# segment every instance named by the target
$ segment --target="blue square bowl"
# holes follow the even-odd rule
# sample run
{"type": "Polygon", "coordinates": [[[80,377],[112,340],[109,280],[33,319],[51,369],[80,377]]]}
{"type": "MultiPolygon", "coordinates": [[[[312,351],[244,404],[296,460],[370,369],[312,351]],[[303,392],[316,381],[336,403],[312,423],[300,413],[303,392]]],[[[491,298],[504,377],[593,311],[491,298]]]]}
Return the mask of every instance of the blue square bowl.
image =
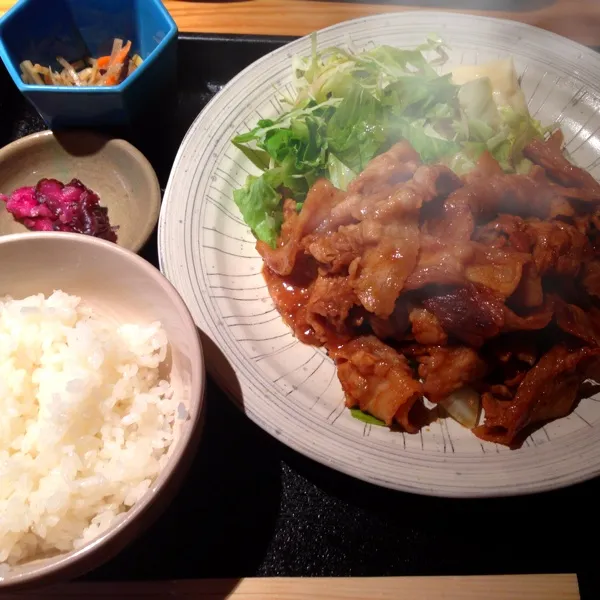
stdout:
{"type": "Polygon", "coordinates": [[[152,100],[176,83],[176,60],[177,26],[160,0],[20,0],[0,21],[0,56],[17,87],[35,107],[51,129],[82,127],[93,128],[130,125],[152,100]],[[119,85],[103,87],[78,87],[31,85],[23,83],[19,64],[25,60],[59,69],[56,57],[61,56],[71,63],[87,56],[96,57],[109,54],[115,38],[132,41],[132,51],[142,57],[143,63],[119,85]]]}

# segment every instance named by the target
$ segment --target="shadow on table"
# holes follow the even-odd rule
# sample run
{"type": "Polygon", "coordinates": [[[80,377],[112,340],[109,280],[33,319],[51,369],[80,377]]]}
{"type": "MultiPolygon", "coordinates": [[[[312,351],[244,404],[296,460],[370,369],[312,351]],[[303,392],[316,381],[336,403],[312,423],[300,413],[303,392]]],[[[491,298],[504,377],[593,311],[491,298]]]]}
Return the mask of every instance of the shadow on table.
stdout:
{"type": "Polygon", "coordinates": [[[273,442],[268,436],[256,435],[254,426],[249,427],[246,417],[227,400],[209,378],[206,393],[206,419],[198,454],[182,489],[170,507],[153,527],[115,559],[85,577],[87,581],[107,581],[208,578],[237,578],[253,575],[262,561],[272,537],[280,504],[281,488],[280,462],[272,447],[273,442]]]}
{"type": "Polygon", "coordinates": [[[427,8],[447,9],[460,10],[499,11],[522,12],[538,10],[555,4],[556,0],[311,0],[316,2],[323,1],[343,3],[362,4],[387,5],[427,8]]]}

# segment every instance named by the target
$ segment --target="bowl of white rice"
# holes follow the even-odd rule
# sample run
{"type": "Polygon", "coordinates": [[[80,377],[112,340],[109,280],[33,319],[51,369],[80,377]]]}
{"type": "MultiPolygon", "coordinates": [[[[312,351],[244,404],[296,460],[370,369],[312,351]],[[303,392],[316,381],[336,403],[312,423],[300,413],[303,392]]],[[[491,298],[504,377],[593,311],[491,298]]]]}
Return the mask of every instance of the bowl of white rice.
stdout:
{"type": "Polygon", "coordinates": [[[191,315],[175,289],[152,265],[133,253],[109,242],[78,234],[40,232],[0,237],[0,591],[8,587],[43,584],[76,576],[108,560],[154,520],[176,492],[193,457],[201,431],[204,384],[204,366],[199,337],[191,315]]]}

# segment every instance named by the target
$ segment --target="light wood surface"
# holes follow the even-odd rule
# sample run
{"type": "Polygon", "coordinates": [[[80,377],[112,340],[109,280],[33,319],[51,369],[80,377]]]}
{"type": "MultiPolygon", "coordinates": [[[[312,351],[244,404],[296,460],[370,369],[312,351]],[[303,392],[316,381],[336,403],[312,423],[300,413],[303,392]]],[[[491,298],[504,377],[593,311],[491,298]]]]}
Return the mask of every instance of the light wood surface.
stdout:
{"type": "MultiPolygon", "coordinates": [[[[187,0],[165,0],[166,4],[182,31],[191,31],[293,35],[302,35],[345,20],[373,14],[397,11],[416,10],[417,6],[410,6],[410,0],[393,3],[366,3],[316,0],[251,0],[227,2],[219,1],[207,2],[187,0]]],[[[541,6],[533,10],[521,10],[512,12],[471,10],[463,12],[514,19],[547,29],[589,45],[600,45],[600,0],[521,0],[521,5],[541,6]]],[[[439,0],[435,3],[441,9],[453,6],[453,0],[439,0]]],[[[503,5],[502,0],[494,4],[503,5]]],[[[465,4],[455,1],[454,5],[465,4]]]]}
{"type": "MultiPolygon", "coordinates": [[[[182,32],[196,32],[243,33],[299,36],[345,20],[373,14],[397,11],[416,10],[417,6],[410,6],[411,0],[399,0],[395,2],[379,3],[375,0],[370,2],[311,0],[213,0],[209,1],[195,0],[163,0],[182,32]]],[[[517,20],[550,30],[588,45],[600,46],[600,0],[520,0],[521,11],[462,10],[462,11],[517,20]],[[527,6],[533,7],[530,11],[527,6]]],[[[428,1],[439,9],[447,9],[453,6],[477,5],[477,1],[453,0],[428,1]]],[[[0,15],[12,6],[16,0],[0,0],[0,15]]],[[[486,5],[503,6],[504,0],[488,1],[486,5]]],[[[415,4],[419,4],[418,0],[412,0],[415,4]]]]}
{"type": "Polygon", "coordinates": [[[91,600],[109,599],[114,600],[150,599],[193,600],[306,600],[360,600],[364,599],[391,600],[529,600],[579,600],[578,582],[574,574],[546,575],[455,577],[341,578],[252,578],[240,580],[197,580],[162,582],[101,583],[81,583],[64,585],[37,592],[6,594],[1,595],[3,600],[77,600],[84,598],[91,600]]]}

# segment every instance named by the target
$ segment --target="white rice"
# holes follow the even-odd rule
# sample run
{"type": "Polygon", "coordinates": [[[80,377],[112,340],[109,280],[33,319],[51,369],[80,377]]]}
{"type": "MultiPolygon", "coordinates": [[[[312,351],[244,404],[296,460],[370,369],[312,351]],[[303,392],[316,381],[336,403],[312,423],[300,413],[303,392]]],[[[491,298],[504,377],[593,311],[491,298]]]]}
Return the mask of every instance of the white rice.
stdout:
{"type": "Polygon", "coordinates": [[[41,294],[21,300],[0,299],[0,567],[15,564],[50,553],[64,552],[81,546],[105,530],[144,494],[167,460],[166,452],[173,439],[173,428],[177,406],[169,384],[159,378],[158,368],[167,355],[167,338],[161,325],[116,324],[99,317],[78,298],[56,290],[48,299],[41,294]]]}

